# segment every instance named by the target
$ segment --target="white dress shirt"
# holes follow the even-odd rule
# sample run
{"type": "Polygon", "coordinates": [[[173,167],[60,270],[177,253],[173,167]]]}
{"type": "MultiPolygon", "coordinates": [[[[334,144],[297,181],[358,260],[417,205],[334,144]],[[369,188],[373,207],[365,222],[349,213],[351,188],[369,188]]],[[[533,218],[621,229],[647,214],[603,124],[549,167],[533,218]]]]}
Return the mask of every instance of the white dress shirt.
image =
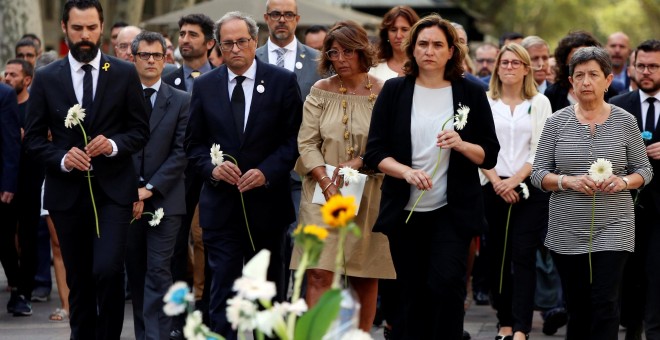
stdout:
{"type": "Polygon", "coordinates": [[[156,92],[153,93],[150,98],[151,106],[154,107],[156,98],[160,88],[161,87],[162,79],[159,79],[158,81],[151,86],[145,86],[143,83],[142,86],[143,90],[147,88],[151,88],[155,90],[156,92]]]}
{"type": "MultiPolygon", "coordinates": [[[[640,90],[639,90],[641,105],[641,121],[646,123],[646,117],[649,106],[647,99],[652,96],[640,90]]],[[[656,99],[654,103],[655,115],[655,126],[657,126],[660,108],[660,91],[653,97],[656,99]]],[[[647,129],[644,125],[644,129],[647,130],[647,129]]]]}
{"type": "Polygon", "coordinates": [[[494,100],[489,98],[497,137],[500,144],[500,149],[496,166],[494,168],[498,176],[503,177],[512,177],[521,169],[528,160],[530,156],[532,135],[531,100],[525,100],[516,106],[512,114],[510,106],[504,103],[500,99],[494,100]]]}
{"type": "MultiPolygon", "coordinates": [[[[245,116],[243,125],[244,130],[248,119],[251,103],[255,81],[257,68],[256,64],[257,63],[253,61],[251,66],[246,71],[242,76],[246,77],[242,84],[243,89],[245,98],[245,116]]],[[[238,75],[234,73],[227,67],[229,81],[228,85],[228,89],[230,101],[233,93],[234,88],[237,83],[235,79],[238,75]]]]}
{"type": "MultiPolygon", "coordinates": [[[[289,44],[284,47],[287,51],[284,55],[284,68],[292,72],[294,71],[297,49],[297,40],[295,37],[289,44]]],[[[276,65],[278,57],[276,50],[280,49],[280,47],[273,43],[270,39],[267,42],[267,47],[269,55],[269,63],[275,65],[276,65]]]]}

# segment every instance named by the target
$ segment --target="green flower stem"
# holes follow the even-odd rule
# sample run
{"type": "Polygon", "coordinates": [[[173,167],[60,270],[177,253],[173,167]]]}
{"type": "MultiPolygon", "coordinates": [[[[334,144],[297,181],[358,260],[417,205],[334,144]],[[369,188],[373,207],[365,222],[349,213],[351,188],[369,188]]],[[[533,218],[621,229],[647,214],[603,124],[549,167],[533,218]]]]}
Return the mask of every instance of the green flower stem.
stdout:
{"type": "MultiPolygon", "coordinates": [[[[151,215],[153,218],[154,214],[155,213],[148,212],[144,212],[140,215],[151,215]]],[[[133,218],[130,222],[129,224],[132,224],[136,219],[137,218],[133,218]]]]}
{"type": "Polygon", "coordinates": [[[508,211],[505,231],[504,248],[502,258],[500,275],[499,290],[500,295],[502,291],[503,279],[503,273],[505,264],[506,250],[508,238],[508,234],[510,219],[511,212],[512,210],[513,204],[510,204],[508,211]]]}
{"type": "MultiPolygon", "coordinates": [[[[94,213],[97,238],[100,238],[100,234],[98,218],[98,214],[95,202],[92,185],[91,180],[91,171],[87,169],[87,176],[90,194],[94,213]]],[[[79,125],[82,132],[83,133],[84,141],[85,146],[89,145],[88,144],[86,132],[81,122],[78,118],[75,118],[77,123],[77,125],[79,125]]]]}
{"type": "Polygon", "coordinates": [[[340,279],[341,275],[340,270],[342,267],[344,248],[344,244],[347,233],[347,226],[339,228],[339,239],[337,252],[335,262],[335,270],[333,280],[332,289],[340,289],[340,279]]]}
{"type": "MultiPolygon", "coordinates": [[[[421,194],[419,195],[412,208],[405,222],[407,224],[412,215],[413,212],[415,208],[427,190],[423,190],[421,194]]],[[[431,175],[431,180],[433,180],[433,178],[437,172],[439,165],[442,149],[440,146],[439,150],[438,155],[433,171],[431,175]]],[[[455,117],[452,114],[443,124],[441,130],[444,130],[447,123],[455,117]]]]}
{"type": "MultiPolygon", "coordinates": [[[[299,298],[300,298],[302,282],[308,265],[309,265],[309,247],[306,247],[305,251],[304,251],[297,270],[294,275],[294,282],[293,291],[291,299],[291,303],[296,303],[299,298]]],[[[287,317],[287,334],[289,339],[293,339],[295,333],[296,313],[290,313],[287,317]]]]}
{"type": "Polygon", "coordinates": [[[588,258],[589,258],[590,283],[591,285],[593,280],[592,265],[592,249],[593,231],[595,215],[595,204],[596,194],[594,193],[592,200],[592,212],[590,229],[589,240],[588,258]]]}
{"type": "MultiPolygon", "coordinates": [[[[242,192],[238,192],[240,193],[241,202],[243,210],[244,219],[245,221],[248,234],[253,251],[256,252],[256,250],[251,233],[247,217],[246,211],[243,194],[242,192]]],[[[234,162],[237,167],[238,165],[237,160],[232,156],[227,154],[223,155],[229,158],[234,162]]]]}

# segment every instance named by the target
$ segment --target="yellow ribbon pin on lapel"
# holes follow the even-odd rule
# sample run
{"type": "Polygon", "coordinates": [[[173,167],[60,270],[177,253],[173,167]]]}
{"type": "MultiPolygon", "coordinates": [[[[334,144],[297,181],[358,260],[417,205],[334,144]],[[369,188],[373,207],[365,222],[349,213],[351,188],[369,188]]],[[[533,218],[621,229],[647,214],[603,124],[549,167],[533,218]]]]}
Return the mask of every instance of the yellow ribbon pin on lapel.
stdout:
{"type": "Polygon", "coordinates": [[[111,63],[107,62],[102,66],[104,67],[102,67],[104,71],[108,71],[109,67],[110,69],[110,64],[111,63]]]}

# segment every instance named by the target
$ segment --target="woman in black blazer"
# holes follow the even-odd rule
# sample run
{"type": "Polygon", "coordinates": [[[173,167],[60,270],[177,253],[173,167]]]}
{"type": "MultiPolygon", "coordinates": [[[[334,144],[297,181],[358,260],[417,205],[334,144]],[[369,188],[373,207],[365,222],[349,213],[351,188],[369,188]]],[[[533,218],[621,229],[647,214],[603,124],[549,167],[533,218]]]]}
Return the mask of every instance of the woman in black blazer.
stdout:
{"type": "Polygon", "coordinates": [[[393,325],[393,339],[461,339],[463,327],[466,264],[469,244],[472,237],[485,229],[483,200],[477,169],[494,167],[499,149],[489,104],[481,86],[463,78],[462,62],[465,56],[466,47],[458,41],[457,33],[451,24],[437,15],[429,15],[414,25],[404,46],[409,61],[405,67],[406,77],[394,78],[386,82],[374,107],[365,157],[366,164],[386,174],[383,184],[379,216],[373,230],[384,233],[388,236],[398,279],[402,286],[402,300],[405,306],[400,312],[400,323],[393,325]],[[453,116],[459,112],[469,111],[466,125],[452,128],[453,116]],[[422,191],[424,196],[416,203],[422,191]],[[433,171],[438,160],[437,171],[433,171]]]}

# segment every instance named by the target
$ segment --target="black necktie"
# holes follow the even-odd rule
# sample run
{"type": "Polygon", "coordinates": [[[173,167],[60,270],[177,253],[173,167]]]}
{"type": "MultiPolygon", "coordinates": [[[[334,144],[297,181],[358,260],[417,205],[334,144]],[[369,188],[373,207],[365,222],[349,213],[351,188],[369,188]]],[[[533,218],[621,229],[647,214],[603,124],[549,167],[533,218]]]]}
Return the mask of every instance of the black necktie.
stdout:
{"type": "Polygon", "coordinates": [[[645,131],[650,131],[648,132],[654,133],[655,131],[655,114],[654,101],[657,100],[653,97],[649,97],[646,101],[650,104],[649,105],[646,116],[645,125],[645,131]]]}
{"type": "Polygon", "coordinates": [[[244,130],[245,110],[245,97],[244,92],[242,86],[242,82],[247,78],[244,76],[235,76],[236,84],[233,90],[231,101],[231,105],[237,130],[240,136],[242,136],[244,130]]]}
{"type": "Polygon", "coordinates": [[[147,112],[149,117],[150,117],[153,107],[151,99],[151,97],[156,91],[155,89],[151,88],[146,88],[143,90],[144,92],[145,99],[147,103],[147,112]]]}
{"type": "Polygon", "coordinates": [[[85,109],[87,114],[89,115],[92,107],[93,99],[93,86],[92,69],[92,65],[86,64],[81,67],[84,71],[83,84],[83,92],[82,107],[85,109]]]}

